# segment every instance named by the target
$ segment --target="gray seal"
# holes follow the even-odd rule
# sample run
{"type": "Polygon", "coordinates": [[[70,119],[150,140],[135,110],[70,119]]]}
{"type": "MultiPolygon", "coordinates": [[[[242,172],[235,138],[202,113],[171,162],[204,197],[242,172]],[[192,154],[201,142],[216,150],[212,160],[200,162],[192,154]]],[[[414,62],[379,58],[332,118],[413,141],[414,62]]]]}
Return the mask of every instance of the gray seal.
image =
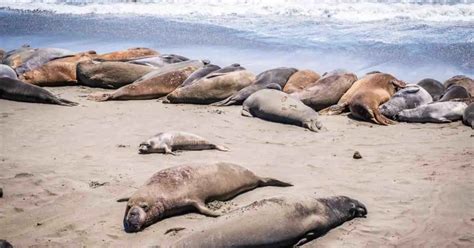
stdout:
{"type": "Polygon", "coordinates": [[[5,240],[1,239],[0,240],[0,248],[13,248],[12,244],[5,240]]]}
{"type": "Polygon", "coordinates": [[[434,102],[440,99],[443,94],[445,90],[445,86],[440,82],[434,79],[429,78],[425,78],[416,84],[422,87],[432,96],[434,102]]]}
{"type": "Polygon", "coordinates": [[[56,104],[66,106],[74,106],[78,104],[68,100],[56,97],[48,91],[38,86],[30,84],[14,79],[4,77],[0,79],[0,99],[4,99],[16,101],[26,102],[41,103],[56,104]]]}
{"type": "Polygon", "coordinates": [[[168,64],[178,63],[181,62],[188,61],[189,59],[183,56],[178,55],[174,54],[164,54],[162,55],[144,58],[136,59],[127,61],[131,63],[145,65],[157,67],[162,67],[168,64]]]}
{"type": "Polygon", "coordinates": [[[448,123],[453,121],[462,120],[464,112],[468,105],[464,102],[446,101],[448,102],[436,102],[429,104],[420,106],[416,108],[404,110],[395,115],[395,119],[399,121],[424,123],[428,122],[437,123],[448,123]]]}
{"type": "Polygon", "coordinates": [[[208,75],[213,72],[217,71],[218,70],[222,68],[218,66],[213,64],[206,64],[201,68],[192,73],[179,87],[183,87],[188,86],[192,84],[202,78],[208,75]]]}
{"type": "Polygon", "coordinates": [[[406,88],[404,88],[398,91],[391,97],[389,101],[386,102],[379,107],[380,112],[384,115],[392,119],[397,114],[402,110],[415,108],[419,106],[427,104],[432,102],[433,100],[431,96],[425,89],[418,85],[412,84],[407,84],[406,88]]]}
{"type": "Polygon", "coordinates": [[[46,63],[54,59],[66,56],[71,56],[75,54],[75,53],[71,51],[66,49],[56,48],[39,48],[34,51],[29,57],[24,60],[22,64],[15,69],[19,75],[31,70],[35,69],[40,67],[46,63]]]}
{"type": "Polygon", "coordinates": [[[136,232],[166,217],[188,212],[194,210],[204,215],[215,217],[220,215],[220,214],[207,208],[204,203],[215,200],[227,200],[232,198],[239,194],[253,189],[258,187],[271,186],[287,187],[293,185],[271,178],[259,177],[249,170],[241,166],[228,163],[217,163],[208,165],[198,164],[193,164],[178,166],[162,170],[155,174],[128,199],[121,199],[118,201],[128,200],[123,222],[125,231],[128,232],[136,232]]]}
{"type": "Polygon", "coordinates": [[[256,92],[246,99],[243,104],[242,115],[250,117],[257,117],[269,121],[295,125],[303,127],[315,132],[319,131],[322,127],[318,113],[299,100],[281,91],[272,89],[264,89],[256,92]]]}
{"type": "Polygon", "coordinates": [[[258,201],[230,212],[224,216],[213,219],[203,225],[204,228],[194,231],[170,246],[174,248],[195,247],[206,247],[210,248],[219,247],[297,247],[309,242],[323,235],[339,225],[358,217],[366,217],[367,209],[364,204],[354,199],[344,196],[337,196],[325,198],[317,198],[313,195],[307,194],[300,194],[299,192],[292,196],[275,197],[258,201]]]}
{"type": "Polygon", "coordinates": [[[469,98],[470,96],[470,94],[466,88],[462,86],[458,85],[453,85],[446,89],[446,90],[442,96],[439,100],[440,101],[448,101],[454,99],[469,98]]]}
{"type": "Polygon", "coordinates": [[[463,114],[463,123],[468,126],[470,126],[473,130],[474,128],[474,103],[470,103],[468,107],[465,110],[463,114]]]}
{"type": "Polygon", "coordinates": [[[227,106],[235,104],[240,104],[252,94],[260,90],[265,89],[277,89],[282,90],[290,77],[298,70],[294,68],[281,67],[265,71],[256,76],[256,82],[242,89],[236,93],[229,97],[219,102],[212,104],[214,106],[227,106]]]}
{"type": "Polygon", "coordinates": [[[8,65],[0,64],[0,78],[2,77],[6,77],[14,79],[18,79],[16,72],[9,66],[8,65]]]}

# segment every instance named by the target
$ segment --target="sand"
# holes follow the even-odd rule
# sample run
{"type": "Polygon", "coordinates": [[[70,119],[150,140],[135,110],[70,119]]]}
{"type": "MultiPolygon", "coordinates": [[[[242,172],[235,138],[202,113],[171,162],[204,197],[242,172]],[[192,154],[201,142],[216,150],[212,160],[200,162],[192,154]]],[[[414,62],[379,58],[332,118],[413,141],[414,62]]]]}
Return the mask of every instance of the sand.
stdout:
{"type": "Polygon", "coordinates": [[[267,197],[313,191],[318,196],[346,195],[364,202],[368,209],[368,217],[347,222],[304,247],[474,247],[474,131],[460,122],[448,124],[399,124],[386,127],[353,120],[345,116],[322,117],[322,121],[329,131],[314,133],[299,127],[269,122],[240,115],[241,106],[219,107],[192,105],[167,105],[155,100],[139,101],[94,102],[86,100],[83,96],[96,90],[80,87],[46,88],[57,94],[80,103],[78,107],[67,107],[0,100],[0,185],[5,194],[0,200],[0,239],[7,239],[17,247],[69,246],[74,247],[140,247],[169,243],[205,224],[209,217],[196,214],[188,214],[166,219],[134,234],[125,233],[121,225],[126,203],[117,203],[116,199],[129,195],[156,171],[181,164],[197,162],[211,163],[221,161],[237,163],[263,176],[270,176],[294,183],[294,187],[285,188],[265,187],[245,193],[224,204],[212,204],[221,211],[227,211],[267,197]],[[156,154],[142,155],[137,154],[138,144],[155,133],[173,130],[186,131],[197,134],[230,148],[230,152],[208,151],[181,152],[178,156],[156,154]],[[352,159],[354,151],[359,151],[363,159],[352,159]],[[166,233],[171,227],[180,230],[166,233]]]}

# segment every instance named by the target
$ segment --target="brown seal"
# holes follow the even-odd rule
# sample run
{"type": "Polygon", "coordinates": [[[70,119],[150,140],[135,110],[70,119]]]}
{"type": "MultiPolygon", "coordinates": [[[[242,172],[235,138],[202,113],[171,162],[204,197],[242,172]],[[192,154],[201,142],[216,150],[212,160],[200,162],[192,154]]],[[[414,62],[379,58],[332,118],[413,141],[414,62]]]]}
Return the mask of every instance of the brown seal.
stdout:
{"type": "Polygon", "coordinates": [[[129,48],[129,49],[102,54],[97,57],[98,60],[107,61],[120,61],[137,59],[152,56],[156,56],[160,53],[156,51],[148,48],[129,48]]]}
{"type": "Polygon", "coordinates": [[[444,85],[446,89],[447,89],[452,86],[456,85],[464,87],[468,91],[471,96],[474,96],[474,80],[466,76],[462,75],[456,75],[458,76],[454,76],[444,82],[444,85]]]}
{"type": "Polygon", "coordinates": [[[344,94],[352,85],[357,79],[357,77],[355,74],[344,71],[336,71],[331,73],[328,73],[312,84],[300,91],[292,94],[291,95],[301,100],[303,103],[317,111],[325,108],[337,103],[344,94]]]}
{"type": "MultiPolygon", "coordinates": [[[[130,232],[136,232],[166,217],[195,210],[202,214],[215,217],[221,215],[206,207],[205,203],[214,200],[227,200],[234,197],[239,194],[253,189],[258,187],[269,186],[277,186],[284,187],[293,185],[271,178],[263,178],[256,175],[249,170],[238,165],[227,163],[219,163],[207,165],[183,165],[162,170],[153,175],[150,179],[131,196],[128,200],[123,222],[125,231],[130,232]]],[[[119,201],[126,200],[121,198],[119,201]]]]}
{"type": "Polygon", "coordinates": [[[289,94],[293,93],[298,92],[302,90],[309,85],[317,81],[321,76],[317,73],[311,70],[300,70],[291,75],[290,77],[285,85],[282,91],[289,94]]]}
{"type": "Polygon", "coordinates": [[[383,73],[376,73],[372,74],[369,74],[354,83],[350,89],[343,95],[337,104],[323,110],[319,113],[328,114],[339,114],[349,109],[354,117],[360,119],[373,121],[375,123],[383,125],[393,124],[394,122],[381,114],[379,110],[379,106],[389,100],[390,98],[398,89],[406,87],[406,83],[389,74],[383,73]]]}

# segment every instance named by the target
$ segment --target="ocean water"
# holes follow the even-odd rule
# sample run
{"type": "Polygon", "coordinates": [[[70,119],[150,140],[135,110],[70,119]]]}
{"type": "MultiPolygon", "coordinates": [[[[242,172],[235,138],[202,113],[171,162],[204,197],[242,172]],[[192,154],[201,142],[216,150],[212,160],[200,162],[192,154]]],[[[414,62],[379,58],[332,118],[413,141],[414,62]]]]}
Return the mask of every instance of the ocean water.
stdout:
{"type": "Polygon", "coordinates": [[[153,0],[140,1],[102,0],[97,1],[85,0],[0,0],[0,48],[7,50],[27,43],[35,47],[61,47],[78,51],[91,49],[103,52],[135,46],[145,46],[155,48],[163,53],[176,53],[193,58],[209,59],[214,63],[224,66],[228,64],[238,62],[257,73],[266,69],[279,66],[289,66],[311,69],[321,73],[334,69],[343,68],[362,74],[369,71],[378,70],[392,73],[403,80],[415,82],[428,76],[442,81],[456,74],[474,75],[474,0],[328,0],[324,1],[304,0],[153,0]]]}

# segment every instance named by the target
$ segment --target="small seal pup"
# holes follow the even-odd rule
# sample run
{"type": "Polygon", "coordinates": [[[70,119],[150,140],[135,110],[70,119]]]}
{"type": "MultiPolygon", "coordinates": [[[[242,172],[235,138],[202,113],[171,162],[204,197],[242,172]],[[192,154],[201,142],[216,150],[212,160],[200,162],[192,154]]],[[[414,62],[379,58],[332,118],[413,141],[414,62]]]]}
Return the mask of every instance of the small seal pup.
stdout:
{"type": "Polygon", "coordinates": [[[450,87],[446,89],[446,90],[442,96],[439,100],[440,101],[448,101],[454,99],[469,98],[470,96],[469,92],[468,91],[465,87],[458,85],[451,85],[450,87]]]}
{"type": "Polygon", "coordinates": [[[427,78],[418,82],[417,85],[421,86],[422,87],[432,96],[434,102],[440,99],[445,90],[445,86],[440,82],[434,79],[428,78],[427,78]]]}
{"type": "Polygon", "coordinates": [[[229,163],[217,163],[208,165],[198,164],[191,164],[173,167],[159,171],[155,174],[128,199],[119,199],[118,201],[128,201],[124,216],[123,223],[126,232],[136,232],[166,217],[173,216],[194,210],[204,215],[215,217],[221,215],[206,207],[204,203],[215,200],[227,200],[232,198],[239,194],[253,189],[258,187],[271,186],[276,186],[283,187],[292,186],[292,184],[280,181],[276,179],[259,177],[249,170],[241,166],[229,163]]]}
{"type": "Polygon", "coordinates": [[[0,78],[2,77],[6,77],[14,79],[18,79],[16,72],[9,66],[8,65],[0,64],[0,78]]]}
{"type": "Polygon", "coordinates": [[[0,99],[4,99],[16,101],[26,102],[41,103],[56,104],[66,106],[74,106],[78,104],[65,99],[59,98],[54,95],[48,91],[37,86],[14,79],[4,77],[0,79],[0,99]]]}
{"type": "Polygon", "coordinates": [[[295,247],[300,246],[323,235],[339,225],[358,217],[366,217],[367,209],[360,201],[344,196],[336,196],[325,198],[317,198],[313,195],[298,193],[292,196],[275,197],[256,201],[251,204],[232,211],[224,216],[209,220],[203,227],[182,238],[170,246],[174,248],[195,247],[206,247],[210,248],[219,247],[295,247]]]}
{"type": "Polygon", "coordinates": [[[212,104],[214,106],[227,106],[236,104],[240,104],[252,94],[260,90],[265,89],[277,89],[281,90],[285,85],[292,74],[293,75],[298,70],[294,68],[281,67],[279,68],[271,69],[263,72],[256,76],[256,82],[240,90],[234,94],[223,100],[212,104]]]}
{"type": "Polygon", "coordinates": [[[448,123],[453,121],[462,120],[464,112],[468,105],[465,102],[447,101],[445,102],[435,102],[412,109],[407,109],[402,111],[395,115],[395,119],[399,121],[410,122],[424,123],[428,122],[437,123],[448,123]]]}
{"type": "Polygon", "coordinates": [[[283,89],[283,92],[289,94],[301,91],[309,85],[317,81],[321,76],[317,73],[311,70],[300,70],[291,75],[291,76],[288,80],[283,89]]]}
{"type": "Polygon", "coordinates": [[[250,117],[257,117],[265,120],[304,127],[312,131],[317,132],[322,128],[318,113],[311,108],[307,106],[299,100],[281,91],[272,89],[264,89],[256,92],[246,99],[243,104],[242,115],[250,117]]]}
{"type": "Polygon", "coordinates": [[[228,151],[228,148],[223,146],[214,144],[201,137],[197,135],[185,132],[174,131],[172,132],[165,132],[159,133],[144,142],[139,145],[139,154],[158,153],[170,154],[177,155],[174,151],[179,150],[206,150],[215,149],[221,151],[228,151]]]}
{"type": "Polygon", "coordinates": [[[393,117],[401,111],[405,109],[410,109],[415,108],[419,106],[427,104],[432,102],[433,100],[430,94],[424,89],[421,86],[413,84],[407,84],[406,88],[402,89],[398,91],[391,97],[389,101],[386,102],[379,107],[380,112],[385,116],[393,119],[393,117]]]}
{"type": "Polygon", "coordinates": [[[463,123],[468,126],[470,126],[473,130],[474,128],[474,102],[472,103],[470,103],[468,107],[465,110],[463,116],[463,123]]]}

